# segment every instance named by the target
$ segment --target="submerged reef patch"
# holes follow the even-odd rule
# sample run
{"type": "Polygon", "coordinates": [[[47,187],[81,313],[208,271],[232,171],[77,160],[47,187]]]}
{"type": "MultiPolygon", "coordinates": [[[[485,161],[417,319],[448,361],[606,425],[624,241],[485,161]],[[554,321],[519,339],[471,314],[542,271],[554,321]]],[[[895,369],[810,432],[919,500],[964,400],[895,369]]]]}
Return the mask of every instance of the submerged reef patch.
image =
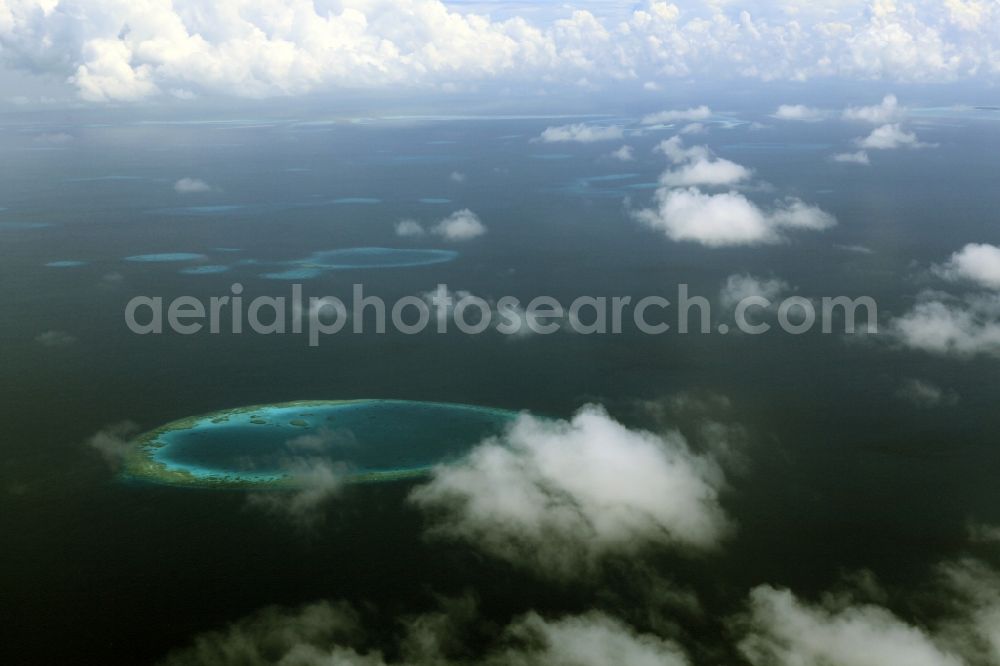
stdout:
{"type": "Polygon", "coordinates": [[[125,261],[137,263],[150,263],[181,262],[207,259],[205,255],[197,253],[179,252],[173,253],[161,253],[134,255],[125,257],[125,261]]]}
{"type": "Polygon", "coordinates": [[[484,439],[499,434],[517,417],[517,412],[473,405],[399,400],[364,399],[339,401],[302,401],[238,408],[174,421],[138,437],[125,459],[123,478],[178,486],[256,489],[271,487],[278,489],[297,489],[304,483],[299,471],[323,463],[341,471],[346,482],[375,482],[422,476],[434,465],[462,455],[484,439]]]}
{"type": "Polygon", "coordinates": [[[391,268],[412,267],[437,264],[452,261],[459,255],[457,251],[438,249],[408,249],[377,247],[355,247],[315,252],[311,255],[302,259],[282,263],[289,268],[281,271],[264,273],[260,276],[269,279],[308,279],[317,277],[326,271],[371,268],[391,268]]]}

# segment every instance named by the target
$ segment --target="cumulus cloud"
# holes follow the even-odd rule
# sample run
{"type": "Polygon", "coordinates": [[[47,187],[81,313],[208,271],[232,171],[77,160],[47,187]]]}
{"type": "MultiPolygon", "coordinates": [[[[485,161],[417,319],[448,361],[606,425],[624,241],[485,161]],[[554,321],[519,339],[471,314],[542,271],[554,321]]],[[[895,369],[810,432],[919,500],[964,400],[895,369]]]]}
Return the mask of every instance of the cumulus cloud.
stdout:
{"type": "Polygon", "coordinates": [[[632,147],[628,145],[624,145],[612,152],[610,156],[613,158],[623,162],[634,161],[634,151],[632,147]]]}
{"type": "Polygon", "coordinates": [[[946,279],[953,281],[968,281],[987,289],[1000,290],[1000,247],[988,244],[969,243],[960,250],[952,254],[947,263],[933,268],[937,273],[946,279]]]}
{"type": "Polygon", "coordinates": [[[784,104],[779,106],[773,115],[773,117],[784,120],[803,121],[814,121],[822,119],[826,114],[820,109],[799,104],[791,105],[784,104]]]}
{"type": "Polygon", "coordinates": [[[905,109],[899,105],[896,96],[889,94],[883,98],[882,103],[871,106],[849,107],[843,112],[843,117],[848,120],[859,121],[877,125],[886,124],[898,119],[904,115],[905,109]]]}
{"type": "Polygon", "coordinates": [[[747,274],[734,274],[729,276],[720,291],[719,298],[720,304],[727,309],[731,309],[746,298],[753,297],[762,297],[774,303],[781,295],[790,291],[791,287],[787,282],[777,278],[762,278],[747,274]]]}
{"type": "Polygon", "coordinates": [[[701,123],[690,123],[679,129],[679,134],[684,135],[702,134],[707,132],[707,129],[705,125],[701,123]]]}
{"type": "Polygon", "coordinates": [[[731,626],[744,635],[737,646],[752,666],[821,666],[827,664],[843,666],[985,666],[1000,663],[1000,575],[984,562],[966,557],[946,562],[937,567],[933,578],[923,586],[937,602],[932,610],[922,612],[928,621],[919,624],[906,621],[886,606],[888,597],[878,589],[870,574],[855,588],[824,595],[818,603],[807,603],[788,590],[762,584],[751,592],[747,613],[731,626]]]}
{"type": "MultiPolygon", "coordinates": [[[[622,82],[649,89],[664,87],[650,82],[718,76],[773,80],[823,78],[928,82],[979,78],[994,81],[1000,69],[1000,58],[994,46],[1000,15],[995,3],[955,0],[942,3],[873,2],[865,12],[852,3],[829,5],[813,19],[803,20],[780,5],[756,5],[754,13],[717,1],[678,5],[649,0],[614,17],[601,18],[586,10],[563,7],[499,20],[437,0],[355,0],[329,5],[297,0],[276,7],[264,0],[224,0],[207,9],[193,0],[154,0],[137,5],[104,0],[65,0],[58,11],[42,0],[5,2],[0,11],[0,42],[4,62],[23,71],[68,81],[83,99],[95,102],[143,100],[160,94],[183,101],[208,93],[258,98],[354,88],[422,87],[439,90],[469,89],[482,82],[515,83],[533,90],[539,81],[565,81],[592,88],[622,82]]],[[[852,108],[845,115],[883,123],[883,116],[852,108]]],[[[702,116],[697,112],[668,112],[657,123],[702,116]]]]}
{"type": "Polygon", "coordinates": [[[660,178],[660,182],[667,187],[680,187],[697,185],[710,186],[721,186],[735,184],[749,179],[752,173],[749,169],[732,161],[720,158],[712,158],[695,160],[676,169],[664,172],[660,178]]]}
{"type": "Polygon", "coordinates": [[[867,136],[856,141],[859,146],[864,149],[889,150],[902,147],[915,148],[925,147],[929,145],[919,141],[914,133],[903,130],[899,124],[885,124],[875,129],[867,136]]]}
{"type": "Polygon", "coordinates": [[[918,302],[909,312],[892,320],[891,329],[894,339],[909,348],[939,354],[967,357],[979,354],[1000,355],[1000,295],[990,294],[978,294],[959,299],[937,292],[924,292],[918,296],[918,302]]]}
{"type": "Polygon", "coordinates": [[[209,192],[213,189],[208,183],[203,180],[188,177],[184,177],[175,182],[174,189],[178,194],[188,194],[209,192]]]}
{"type": "MultiPolygon", "coordinates": [[[[487,228],[476,214],[468,209],[463,209],[453,213],[439,222],[432,228],[431,232],[449,241],[457,242],[470,240],[483,235],[487,232],[487,228]]],[[[397,234],[399,229],[397,226],[397,234]]]]}
{"type": "Polygon", "coordinates": [[[550,127],[545,129],[537,139],[545,143],[568,142],[589,143],[601,141],[619,139],[624,136],[624,129],[619,126],[597,126],[580,123],[567,125],[550,127]]]}
{"type": "Polygon", "coordinates": [[[851,605],[843,608],[807,605],[788,590],[763,585],[752,590],[747,621],[749,631],[739,644],[740,651],[753,666],[820,666],[826,664],[841,666],[964,666],[960,658],[938,646],[924,630],[905,623],[887,610],[873,605],[851,605]]]}
{"type": "Polygon", "coordinates": [[[421,224],[415,220],[411,219],[405,219],[397,222],[395,226],[395,232],[397,236],[406,237],[415,237],[422,236],[426,233],[425,230],[421,224]]]}
{"type": "Polygon", "coordinates": [[[919,407],[934,407],[955,405],[958,401],[958,395],[953,391],[944,389],[929,381],[918,379],[906,379],[896,392],[897,396],[919,407]]]}
{"type": "Polygon", "coordinates": [[[1000,248],[987,244],[970,243],[951,255],[947,262],[932,266],[931,272],[948,281],[970,283],[987,291],[970,293],[960,297],[939,291],[927,290],[918,294],[915,305],[907,313],[892,320],[891,325],[893,339],[910,348],[940,354],[967,357],[981,354],[1000,355],[1000,248]]]}
{"type": "Polygon", "coordinates": [[[657,190],[655,197],[655,207],[638,211],[633,214],[640,221],[661,232],[673,241],[692,241],[710,247],[769,244],[783,241],[787,230],[821,230],[832,226],[837,222],[833,216],[817,207],[806,204],[795,197],[777,201],[768,209],[763,209],[738,192],[733,191],[715,194],[707,194],[694,187],[683,189],[671,189],[664,187],[657,190]]]}
{"type": "Polygon", "coordinates": [[[661,184],[666,187],[679,187],[700,185],[709,186],[719,186],[732,185],[749,179],[753,175],[751,170],[730,160],[714,157],[706,146],[684,147],[680,137],[676,136],[660,143],[655,150],[666,155],[670,161],[679,166],[675,169],[664,172],[660,177],[661,184]]]}
{"type": "Polygon", "coordinates": [[[641,119],[641,123],[645,125],[652,125],[668,123],[679,121],[692,121],[705,120],[711,116],[711,109],[705,105],[689,108],[685,110],[668,110],[646,115],[641,119]]]}
{"type": "Polygon", "coordinates": [[[661,436],[625,428],[597,406],[586,406],[569,421],[550,421],[522,415],[504,436],[483,442],[462,460],[436,468],[430,482],[412,492],[411,499],[431,516],[434,535],[467,541],[497,557],[552,577],[570,577],[591,571],[604,557],[633,554],[653,545],[686,549],[709,549],[718,545],[731,528],[718,500],[724,482],[721,471],[712,459],[692,453],[683,437],[676,432],[661,436]]]}
{"type": "Polygon", "coordinates": [[[866,165],[870,165],[870,159],[868,154],[865,150],[860,150],[855,152],[849,152],[839,153],[832,155],[831,159],[836,162],[866,165]]]}

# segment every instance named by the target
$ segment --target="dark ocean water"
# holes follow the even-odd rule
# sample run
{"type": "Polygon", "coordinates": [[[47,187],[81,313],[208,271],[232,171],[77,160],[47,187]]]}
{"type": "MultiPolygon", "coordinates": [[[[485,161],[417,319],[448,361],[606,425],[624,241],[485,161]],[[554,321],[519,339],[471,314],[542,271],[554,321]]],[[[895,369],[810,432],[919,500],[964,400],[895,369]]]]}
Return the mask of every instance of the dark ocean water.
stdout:
{"type": "MultiPolygon", "coordinates": [[[[894,348],[883,340],[824,335],[550,335],[511,340],[499,335],[336,335],[312,348],[302,335],[134,335],[124,326],[123,309],[132,296],[225,295],[236,280],[249,295],[285,295],[285,284],[260,277],[273,265],[344,247],[457,249],[456,260],[434,265],[333,271],[304,282],[307,295],[348,295],[353,282],[387,299],[430,291],[439,283],[487,297],[673,295],[679,281],[711,299],[732,273],[779,276],[808,296],[871,295],[884,317],[905,312],[928,281],[925,270],[968,242],[1000,243],[996,155],[1000,145],[1000,118],[926,117],[915,128],[935,149],[874,154],[872,168],[832,164],[827,155],[848,149],[859,128],[837,123],[720,128],[697,138],[775,188],[747,193],[758,202],[793,194],[836,215],[840,225],[825,232],[793,234],[790,244],[717,250],[668,240],[630,219],[625,207],[645,205],[665,161],[650,149],[670,132],[627,137],[638,159],[622,165],[606,155],[623,142],[549,145],[530,142],[551,120],[454,120],[316,124],[263,120],[181,124],[17,119],[0,126],[0,422],[0,612],[13,639],[0,643],[12,663],[147,663],[188,642],[193,635],[265,607],[338,597],[379,607],[387,618],[433,606],[433,593],[477,592],[485,615],[499,620],[531,608],[581,610],[594,604],[585,590],[545,585],[463,548],[425,542],[420,514],[403,501],[411,482],[351,488],[309,532],[249,507],[242,493],[123,484],[84,440],[107,425],[127,420],[146,430],[186,416],[247,405],[307,399],[391,398],[476,404],[565,418],[586,402],[598,402],[628,425],[654,427],[639,404],[681,394],[726,396],[732,406],[717,417],[745,428],[747,469],[733,477],[724,505],[740,529],[722,553],[698,560],[663,557],[663,570],[700,593],[711,613],[688,630],[710,636],[757,583],[786,584],[806,594],[825,589],[846,571],[868,568],[893,586],[915,585],[934,563],[963,549],[966,520],[1000,521],[997,366],[995,361],[944,359],[894,348]],[[428,225],[463,207],[476,211],[490,231],[480,239],[451,246],[437,237],[397,238],[393,224],[408,217],[428,225]],[[962,396],[953,406],[923,410],[895,396],[902,381],[929,380],[962,396]],[[125,257],[163,252],[204,255],[188,262],[125,262],[125,257]],[[203,178],[214,190],[179,196],[172,185],[182,177],[203,178]],[[66,332],[61,345],[35,341],[45,330],[66,332]],[[231,267],[225,272],[181,273],[199,265],[231,267]]],[[[600,603],[629,605],[611,593],[600,603]]]]}

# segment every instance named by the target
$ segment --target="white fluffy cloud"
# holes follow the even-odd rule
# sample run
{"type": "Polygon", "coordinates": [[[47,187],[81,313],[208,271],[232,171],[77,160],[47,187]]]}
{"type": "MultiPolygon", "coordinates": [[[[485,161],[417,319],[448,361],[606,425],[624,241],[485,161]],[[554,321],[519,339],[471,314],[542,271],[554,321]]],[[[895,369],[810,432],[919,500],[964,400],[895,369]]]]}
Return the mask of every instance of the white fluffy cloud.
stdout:
{"type": "Polygon", "coordinates": [[[750,170],[743,166],[725,159],[700,159],[684,165],[676,169],[664,172],[660,178],[660,182],[667,187],[680,187],[697,185],[712,186],[719,186],[732,185],[749,179],[752,174],[750,170]]]}
{"type": "Polygon", "coordinates": [[[538,139],[545,143],[567,142],[590,143],[600,141],[619,139],[624,136],[624,129],[619,126],[597,126],[580,123],[561,126],[549,127],[542,132],[538,139]]]}
{"type": "Polygon", "coordinates": [[[660,176],[660,182],[666,187],[681,187],[702,185],[707,186],[723,186],[732,185],[748,180],[753,175],[751,170],[729,160],[714,157],[705,146],[684,147],[680,137],[676,136],[660,143],[656,150],[666,155],[671,162],[681,166],[665,172],[660,176]]]}
{"type": "Polygon", "coordinates": [[[843,117],[848,120],[859,121],[879,125],[886,124],[898,119],[905,113],[905,109],[900,106],[895,95],[887,94],[880,104],[870,106],[848,107],[843,113],[843,117]]]}
{"type": "Polygon", "coordinates": [[[939,291],[924,291],[918,295],[916,305],[905,314],[892,320],[891,325],[894,339],[907,347],[923,351],[967,357],[982,354],[1000,356],[1000,247],[987,244],[970,243],[951,255],[947,262],[932,267],[932,273],[952,282],[966,282],[988,290],[958,297],[939,291]]]}
{"type": "MultiPolygon", "coordinates": [[[[476,214],[468,209],[463,209],[453,213],[439,222],[431,228],[431,232],[449,241],[457,242],[471,240],[487,233],[487,228],[476,214]]],[[[397,234],[399,229],[397,226],[397,234]]]]}
{"type": "Polygon", "coordinates": [[[694,454],[678,432],[663,436],[626,429],[595,405],[582,408],[570,421],[549,421],[523,415],[502,438],[486,441],[460,461],[437,468],[431,481],[413,492],[412,499],[435,519],[433,534],[465,540],[498,557],[554,577],[568,577],[590,571],[605,555],[631,555],[651,545],[703,549],[715,547],[726,535],[730,526],[717,498],[723,482],[719,468],[711,459],[694,454]]]}
{"type": "MultiPolygon", "coordinates": [[[[596,86],[623,82],[654,89],[665,87],[657,81],[707,76],[799,81],[816,77],[927,82],[1000,77],[1000,52],[995,47],[1000,13],[995,2],[953,0],[943,3],[896,3],[885,0],[855,0],[825,4],[822,10],[796,16],[779,3],[747,9],[709,0],[679,6],[660,0],[648,0],[615,16],[599,18],[587,10],[562,5],[500,20],[436,0],[344,0],[336,2],[297,0],[277,4],[264,0],[223,0],[206,5],[198,0],[148,0],[136,3],[103,0],[12,0],[0,5],[0,53],[7,66],[69,82],[83,99],[91,101],[134,101],[162,94],[182,101],[208,94],[262,97],[352,88],[422,87],[435,89],[492,82],[521,84],[534,91],[540,81],[596,86]]],[[[851,109],[847,116],[878,123],[885,112],[851,109]]],[[[660,116],[666,121],[692,118],[688,114],[660,116]]]]}
{"type": "Polygon", "coordinates": [[[891,325],[895,339],[907,347],[932,353],[971,356],[978,354],[1000,355],[1000,295],[975,295],[959,300],[937,292],[926,292],[918,297],[918,303],[907,313],[893,320],[891,325]]]}
{"type": "Polygon", "coordinates": [[[836,222],[833,216],[817,207],[808,205],[795,197],[777,201],[771,209],[762,209],[737,191],[709,194],[693,187],[684,189],[661,188],[656,192],[654,208],[637,211],[635,215],[640,221],[661,232],[674,241],[692,241],[711,247],[776,243],[782,241],[786,230],[820,230],[833,226],[836,222]]]}
{"type": "MultiPolygon", "coordinates": [[[[471,240],[487,233],[487,228],[476,214],[467,208],[454,212],[430,228],[430,232],[448,241],[457,242],[471,240]]],[[[398,237],[418,237],[426,235],[427,231],[421,223],[412,219],[402,219],[395,224],[395,232],[398,237]]]]}
{"type": "Polygon", "coordinates": [[[969,243],[952,255],[948,262],[941,266],[935,267],[935,271],[947,279],[954,281],[965,280],[989,289],[1000,290],[1000,247],[988,244],[969,243]]]}
{"type": "Polygon", "coordinates": [[[903,130],[899,124],[885,124],[875,129],[866,137],[857,140],[857,144],[863,149],[889,150],[903,147],[914,148],[923,147],[927,145],[919,141],[914,133],[903,130]]]}
{"type": "Polygon", "coordinates": [[[773,115],[776,118],[784,120],[803,121],[813,121],[822,119],[826,114],[820,109],[799,104],[794,105],[780,105],[773,115]]]}
{"type": "Polygon", "coordinates": [[[788,198],[776,202],[771,209],[763,209],[736,191],[711,194],[703,192],[699,187],[732,186],[747,180],[753,175],[750,169],[725,159],[715,157],[706,146],[685,147],[678,135],[660,143],[656,149],[677,166],[661,174],[660,185],[654,196],[654,207],[636,211],[632,214],[640,221],[666,234],[671,240],[696,242],[711,247],[776,243],[784,239],[784,231],[791,229],[821,230],[834,225],[836,221],[833,216],[796,198],[788,198]]]}

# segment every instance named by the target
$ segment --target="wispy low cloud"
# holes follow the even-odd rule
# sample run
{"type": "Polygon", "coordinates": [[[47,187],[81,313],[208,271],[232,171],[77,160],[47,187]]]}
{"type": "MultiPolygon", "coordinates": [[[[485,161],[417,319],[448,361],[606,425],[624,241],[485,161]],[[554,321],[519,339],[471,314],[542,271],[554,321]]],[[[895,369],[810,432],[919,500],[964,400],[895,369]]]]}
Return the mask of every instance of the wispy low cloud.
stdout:
{"type": "Polygon", "coordinates": [[[934,145],[919,141],[914,133],[903,130],[899,124],[887,124],[874,129],[868,136],[856,140],[856,144],[863,149],[886,150],[891,150],[899,148],[919,148],[930,147],[934,145]]]}
{"type": "Polygon", "coordinates": [[[653,125],[676,122],[677,121],[695,121],[704,120],[710,117],[712,113],[710,108],[704,105],[683,110],[668,110],[646,115],[641,119],[641,123],[645,125],[653,125]]]}
{"type": "Polygon", "coordinates": [[[942,388],[928,381],[919,379],[909,379],[904,381],[896,393],[898,397],[918,407],[929,408],[955,405],[960,397],[953,391],[942,388]]]}
{"type": "MultiPolygon", "coordinates": [[[[346,471],[343,467],[320,456],[308,454],[285,462],[284,468],[297,488],[293,491],[280,490],[259,492],[247,496],[250,505],[289,520],[298,526],[308,528],[315,526],[324,515],[323,510],[328,501],[337,496],[342,490],[346,482],[346,471]]],[[[301,442],[302,446],[313,445],[317,442],[301,442]]]]}
{"type": "Polygon", "coordinates": [[[391,659],[371,646],[371,627],[365,625],[367,617],[345,602],[318,602],[293,611],[270,606],[221,630],[199,635],[189,648],[172,653],[164,662],[166,666],[272,666],[278,664],[290,666],[586,666],[689,666],[686,654],[674,641],[639,631],[600,610],[548,619],[533,611],[516,618],[500,630],[480,658],[473,660],[450,656],[456,644],[465,647],[468,626],[478,620],[474,603],[449,599],[443,610],[398,619],[395,623],[402,631],[391,651],[399,656],[391,659]]]}
{"type": "Polygon", "coordinates": [[[87,439],[86,445],[95,450],[100,454],[112,469],[118,469],[132,447],[132,439],[139,431],[138,425],[131,421],[124,421],[108,426],[87,439]]]}
{"type": "Polygon", "coordinates": [[[69,333],[61,330],[49,330],[41,333],[35,337],[35,341],[42,346],[50,348],[58,348],[71,346],[77,342],[77,338],[69,333]]]}
{"type": "Polygon", "coordinates": [[[720,304],[727,309],[731,309],[745,299],[752,297],[763,298],[773,302],[791,290],[791,286],[783,280],[776,278],[762,278],[747,274],[734,274],[729,276],[720,291],[719,298],[720,304]]]}
{"type": "Polygon", "coordinates": [[[623,145],[609,155],[613,158],[623,162],[634,161],[634,151],[632,147],[628,145],[623,145]]]}
{"type": "Polygon", "coordinates": [[[641,634],[624,623],[601,612],[592,611],[583,615],[547,620],[536,613],[529,613],[508,627],[505,633],[509,641],[515,643],[515,647],[507,648],[485,663],[495,666],[508,665],[541,666],[560,665],[598,666],[614,664],[625,666],[688,666],[689,662],[685,653],[675,642],[649,634],[641,634]]]}
{"type": "MultiPolygon", "coordinates": [[[[436,235],[448,241],[455,242],[468,241],[486,234],[488,230],[486,226],[474,212],[468,209],[464,209],[454,212],[430,228],[429,233],[436,235]]],[[[402,237],[420,237],[425,235],[429,232],[420,222],[412,219],[404,219],[396,223],[395,228],[396,235],[402,237]]]]}
{"type": "Polygon", "coordinates": [[[546,143],[568,142],[587,143],[617,139],[621,139],[624,135],[624,129],[619,126],[597,126],[580,123],[561,126],[557,126],[546,128],[536,140],[546,143]]]}
{"type": "Polygon", "coordinates": [[[550,421],[523,415],[504,436],[484,442],[461,460],[435,469],[431,482],[414,490],[410,499],[430,515],[433,535],[467,541],[495,556],[550,577],[572,577],[590,573],[606,556],[631,555],[654,545],[687,549],[710,549],[720,544],[731,528],[718,499],[724,483],[720,469],[712,459],[692,453],[679,432],[661,436],[628,429],[612,419],[602,408],[593,405],[582,408],[570,421],[550,421]]]}
{"type": "Polygon", "coordinates": [[[905,115],[905,108],[899,105],[898,100],[895,95],[887,94],[879,104],[870,106],[854,106],[846,108],[841,116],[847,120],[865,122],[876,125],[889,123],[900,118],[905,115]]]}
{"type": "Polygon", "coordinates": [[[184,177],[175,182],[174,189],[178,194],[191,194],[208,192],[213,190],[213,187],[203,180],[189,177],[184,177]]]}
{"type": "Polygon", "coordinates": [[[802,121],[816,121],[825,118],[825,113],[820,109],[799,104],[790,105],[784,104],[779,106],[772,117],[783,120],[802,121]]]}
{"type": "Polygon", "coordinates": [[[404,219],[397,222],[395,226],[395,232],[397,236],[404,237],[417,237],[425,235],[426,232],[422,225],[417,221],[412,219],[404,219]]]}
{"type": "Polygon", "coordinates": [[[466,178],[466,174],[456,171],[450,172],[449,178],[452,182],[461,183],[465,182],[466,178]]]}
{"type": "Polygon", "coordinates": [[[861,150],[854,152],[845,152],[832,155],[831,158],[834,162],[865,165],[870,165],[870,159],[868,154],[865,150],[861,150]]]}

